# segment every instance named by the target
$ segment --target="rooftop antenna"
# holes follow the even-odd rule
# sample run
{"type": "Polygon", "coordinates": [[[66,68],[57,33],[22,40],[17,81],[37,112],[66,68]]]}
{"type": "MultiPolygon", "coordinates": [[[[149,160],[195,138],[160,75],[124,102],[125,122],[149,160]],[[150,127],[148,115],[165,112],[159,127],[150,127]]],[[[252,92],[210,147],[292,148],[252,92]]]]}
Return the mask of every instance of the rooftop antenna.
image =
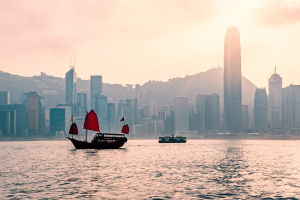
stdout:
{"type": "Polygon", "coordinates": [[[75,69],[75,55],[74,58],[74,64],[73,69],[75,69]]]}
{"type": "Polygon", "coordinates": [[[70,70],[72,68],[71,63],[71,55],[70,58],[70,70]]]}
{"type": "Polygon", "coordinates": [[[276,63],[274,68],[275,70],[275,75],[276,73],[276,63]]]}

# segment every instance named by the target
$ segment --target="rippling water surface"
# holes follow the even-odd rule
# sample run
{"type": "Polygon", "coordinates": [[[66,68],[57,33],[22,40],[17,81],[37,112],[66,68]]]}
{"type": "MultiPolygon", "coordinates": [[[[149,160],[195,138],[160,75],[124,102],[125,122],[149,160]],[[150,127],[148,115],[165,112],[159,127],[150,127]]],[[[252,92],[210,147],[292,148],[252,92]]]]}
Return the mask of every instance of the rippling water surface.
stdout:
{"type": "Polygon", "coordinates": [[[38,199],[48,198],[53,199],[71,199],[75,198],[100,199],[105,197],[109,199],[130,199],[134,198],[143,199],[190,199],[209,199],[222,198],[235,199],[272,198],[276,199],[285,198],[300,198],[300,141],[278,141],[198,140],[188,140],[186,144],[160,144],[155,140],[129,140],[122,149],[112,150],[75,150],[69,141],[0,142],[0,199],[21,199],[25,198],[38,199]]]}

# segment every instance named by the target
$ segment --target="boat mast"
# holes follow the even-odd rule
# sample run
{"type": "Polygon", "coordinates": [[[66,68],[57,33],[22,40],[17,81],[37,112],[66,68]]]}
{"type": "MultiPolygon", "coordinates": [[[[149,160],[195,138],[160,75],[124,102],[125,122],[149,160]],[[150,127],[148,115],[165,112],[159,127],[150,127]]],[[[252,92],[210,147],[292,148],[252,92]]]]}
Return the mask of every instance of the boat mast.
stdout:
{"type": "Polygon", "coordinates": [[[88,118],[87,120],[88,116],[88,112],[86,110],[86,115],[87,113],[86,118],[86,143],[87,141],[87,134],[88,128],[87,130],[88,124],[87,125],[88,122],[88,118]]]}

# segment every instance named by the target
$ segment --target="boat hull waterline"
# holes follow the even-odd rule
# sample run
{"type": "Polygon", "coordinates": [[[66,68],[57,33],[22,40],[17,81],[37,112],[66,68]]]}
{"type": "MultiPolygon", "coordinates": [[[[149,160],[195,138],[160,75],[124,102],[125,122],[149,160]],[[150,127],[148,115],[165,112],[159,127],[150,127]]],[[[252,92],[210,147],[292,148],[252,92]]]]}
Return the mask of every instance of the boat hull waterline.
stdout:
{"type": "Polygon", "coordinates": [[[77,140],[76,139],[67,137],[73,144],[76,149],[117,149],[123,146],[126,141],[127,143],[127,138],[123,138],[115,141],[109,142],[89,142],[77,140]]]}

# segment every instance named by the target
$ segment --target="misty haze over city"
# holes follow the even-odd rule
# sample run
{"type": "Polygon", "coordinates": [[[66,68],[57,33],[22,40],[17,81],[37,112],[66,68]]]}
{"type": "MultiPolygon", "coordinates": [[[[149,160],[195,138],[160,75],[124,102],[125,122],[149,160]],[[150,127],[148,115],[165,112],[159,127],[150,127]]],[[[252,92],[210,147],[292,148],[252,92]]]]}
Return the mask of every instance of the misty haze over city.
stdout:
{"type": "Polygon", "coordinates": [[[31,1],[27,2],[2,0],[0,4],[0,56],[0,177],[1,199],[30,198],[54,199],[77,198],[97,199],[101,198],[116,199],[147,199],[226,198],[231,199],[282,198],[299,199],[300,147],[300,82],[298,76],[300,64],[300,2],[291,0],[247,1],[243,0],[137,1],[110,0],[106,1],[31,1]]]}

